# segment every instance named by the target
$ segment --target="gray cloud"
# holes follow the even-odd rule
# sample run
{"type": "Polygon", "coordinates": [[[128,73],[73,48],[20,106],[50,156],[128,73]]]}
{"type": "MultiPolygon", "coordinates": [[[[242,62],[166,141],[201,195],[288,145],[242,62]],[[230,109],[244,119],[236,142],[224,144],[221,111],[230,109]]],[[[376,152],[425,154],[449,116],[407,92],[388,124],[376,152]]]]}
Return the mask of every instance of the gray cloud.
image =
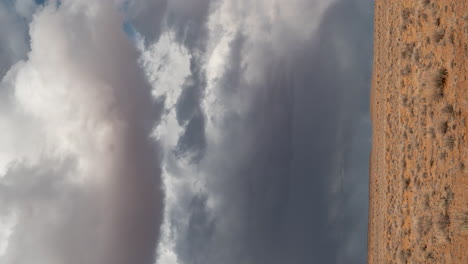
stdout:
{"type": "Polygon", "coordinates": [[[212,0],[194,0],[192,1],[176,0],[169,1],[167,16],[167,24],[170,30],[174,30],[177,40],[191,50],[196,51],[193,53],[197,54],[197,49],[202,51],[205,49],[207,32],[206,24],[212,0]]]}
{"type": "Polygon", "coordinates": [[[24,8],[17,8],[12,2],[6,1],[2,1],[0,4],[0,23],[2,26],[0,29],[0,35],[2,36],[0,39],[0,76],[4,76],[8,69],[19,60],[25,58],[27,50],[29,49],[28,44],[28,34],[27,36],[28,27],[27,26],[28,22],[20,11],[24,9],[30,9],[25,6],[24,8]]]}
{"type": "Polygon", "coordinates": [[[128,21],[141,34],[145,37],[147,42],[150,43],[158,39],[164,29],[164,23],[165,15],[168,3],[168,0],[131,0],[129,1],[124,1],[125,4],[124,7],[128,21]]]}
{"type": "MultiPolygon", "coordinates": [[[[367,225],[367,171],[370,131],[367,106],[372,53],[372,1],[341,1],[330,5],[323,14],[311,11],[317,6],[296,0],[286,11],[298,16],[274,20],[250,17],[248,9],[253,7],[270,9],[270,3],[259,1],[251,4],[240,3],[236,6],[226,1],[220,15],[212,14],[210,18],[220,16],[221,28],[225,22],[232,37],[223,45],[223,33],[210,32],[208,45],[225,46],[229,53],[222,53],[225,64],[215,66],[223,73],[210,80],[210,58],[216,50],[207,49],[202,61],[207,69],[208,85],[217,87],[205,90],[202,107],[207,117],[205,156],[196,166],[182,169],[183,163],[169,167],[169,172],[200,188],[192,188],[193,197],[206,197],[206,201],[195,206],[187,202],[188,197],[181,199],[176,205],[187,209],[169,215],[173,230],[172,240],[179,263],[363,263],[366,257],[367,225]],[[308,21],[312,13],[318,18],[316,29],[309,32],[288,19],[308,21]],[[263,38],[272,38],[274,42],[264,42],[263,38]],[[265,22],[267,34],[259,23],[265,22]],[[179,222],[180,218],[196,220],[191,221],[179,222]],[[236,20],[238,11],[242,19],[236,20]]],[[[194,104],[184,104],[179,102],[181,108],[194,104]]]]}

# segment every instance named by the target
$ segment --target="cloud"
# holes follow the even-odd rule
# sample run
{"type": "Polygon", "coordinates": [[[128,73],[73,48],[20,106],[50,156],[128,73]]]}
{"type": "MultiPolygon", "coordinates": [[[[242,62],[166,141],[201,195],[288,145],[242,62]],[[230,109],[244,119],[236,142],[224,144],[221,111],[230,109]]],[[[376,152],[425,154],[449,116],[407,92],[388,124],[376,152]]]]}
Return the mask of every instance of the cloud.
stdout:
{"type": "Polygon", "coordinates": [[[126,18],[137,31],[145,38],[147,43],[152,43],[158,39],[164,29],[164,22],[168,1],[166,0],[116,0],[121,2],[125,10],[126,18]]]}
{"type": "Polygon", "coordinates": [[[0,29],[0,34],[3,38],[0,38],[0,76],[3,76],[11,66],[19,60],[24,58],[28,50],[27,37],[27,20],[24,19],[23,15],[28,15],[22,13],[28,13],[23,9],[30,9],[29,7],[20,3],[25,1],[18,1],[15,6],[7,0],[0,3],[0,23],[2,26],[0,29]]]}
{"type": "MultiPolygon", "coordinates": [[[[199,93],[183,91],[176,107],[184,113],[193,113],[194,105],[199,104],[205,119],[204,153],[203,158],[194,163],[171,153],[179,146],[174,143],[165,147],[164,179],[167,192],[164,234],[159,264],[169,256],[173,263],[363,263],[366,257],[367,167],[370,142],[367,102],[372,53],[372,1],[292,1],[288,2],[256,1],[226,1],[211,3],[207,18],[195,21],[205,21],[206,32],[205,48],[192,50],[192,63],[207,81],[196,86],[203,96],[198,101],[199,93]]],[[[199,133],[186,131],[178,136],[180,140],[190,137],[196,143],[199,133]]],[[[183,44],[191,41],[178,39],[183,44]]]]}
{"type": "Polygon", "coordinates": [[[366,257],[367,225],[367,174],[370,132],[368,104],[372,51],[372,0],[300,0],[282,1],[260,0],[164,0],[48,1],[37,4],[19,0],[0,4],[0,20],[9,26],[0,29],[0,52],[0,131],[0,261],[7,264],[38,263],[160,264],[261,263],[363,263],[366,257]]]}
{"type": "Polygon", "coordinates": [[[122,30],[123,16],[112,1],[62,1],[58,7],[51,2],[35,14],[30,26],[31,49],[26,59],[13,66],[2,81],[2,91],[9,91],[8,108],[0,114],[1,127],[5,128],[0,141],[2,148],[6,145],[10,153],[0,160],[5,169],[0,180],[2,207],[2,215],[13,222],[2,259],[2,263],[136,263],[153,263],[162,215],[162,193],[158,145],[149,136],[159,116],[157,103],[152,100],[150,87],[138,63],[139,53],[122,30]]]}

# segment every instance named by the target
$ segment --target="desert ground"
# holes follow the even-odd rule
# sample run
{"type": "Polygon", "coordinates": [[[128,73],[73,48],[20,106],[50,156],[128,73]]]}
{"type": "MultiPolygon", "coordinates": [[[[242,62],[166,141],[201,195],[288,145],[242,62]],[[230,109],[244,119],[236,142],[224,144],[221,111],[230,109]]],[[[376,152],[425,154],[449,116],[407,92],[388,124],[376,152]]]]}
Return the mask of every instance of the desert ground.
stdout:
{"type": "Polygon", "coordinates": [[[430,263],[468,263],[468,62],[468,0],[375,0],[374,59],[371,98],[371,117],[373,125],[373,139],[370,163],[370,182],[368,263],[381,264],[413,263],[417,264],[430,263]]]}

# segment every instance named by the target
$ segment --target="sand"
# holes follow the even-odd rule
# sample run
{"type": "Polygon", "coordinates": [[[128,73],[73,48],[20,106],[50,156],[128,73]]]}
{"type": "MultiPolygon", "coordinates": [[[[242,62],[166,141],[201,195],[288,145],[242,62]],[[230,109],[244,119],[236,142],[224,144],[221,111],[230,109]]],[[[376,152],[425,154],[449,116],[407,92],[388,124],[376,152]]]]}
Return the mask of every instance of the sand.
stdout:
{"type": "Polygon", "coordinates": [[[468,263],[468,75],[468,1],[460,0],[375,0],[374,60],[371,99],[371,117],[373,125],[373,141],[370,162],[370,182],[368,263],[384,264],[397,263],[468,263]]]}

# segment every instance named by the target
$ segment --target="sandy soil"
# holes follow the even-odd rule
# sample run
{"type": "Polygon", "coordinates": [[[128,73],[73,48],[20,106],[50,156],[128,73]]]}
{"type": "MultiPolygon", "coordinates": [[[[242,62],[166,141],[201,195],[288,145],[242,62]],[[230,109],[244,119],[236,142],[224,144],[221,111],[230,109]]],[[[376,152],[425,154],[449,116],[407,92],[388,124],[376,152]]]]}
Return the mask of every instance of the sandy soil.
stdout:
{"type": "Polygon", "coordinates": [[[369,214],[368,263],[382,264],[399,263],[468,263],[468,75],[468,0],[375,0],[374,64],[371,97],[371,116],[373,123],[373,142],[370,163],[370,191],[369,214]]]}

